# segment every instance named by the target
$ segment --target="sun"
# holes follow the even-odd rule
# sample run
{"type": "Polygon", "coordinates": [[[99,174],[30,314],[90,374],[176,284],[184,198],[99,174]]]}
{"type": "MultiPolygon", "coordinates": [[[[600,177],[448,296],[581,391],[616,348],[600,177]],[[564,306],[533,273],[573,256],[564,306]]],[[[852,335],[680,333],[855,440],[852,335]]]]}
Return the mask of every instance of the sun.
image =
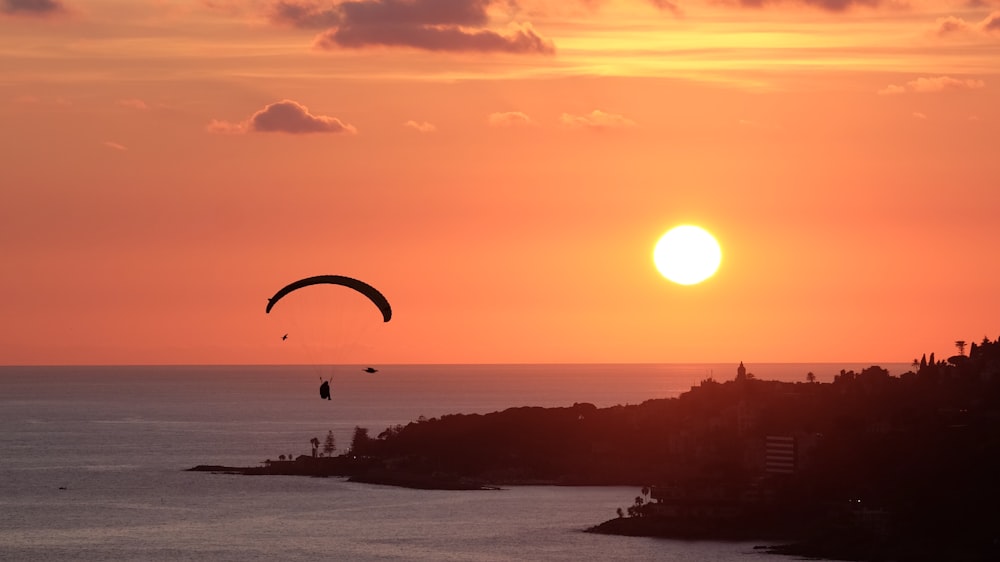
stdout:
{"type": "Polygon", "coordinates": [[[683,285],[691,285],[699,283],[711,277],[717,270],[721,262],[721,249],[715,238],[703,228],[691,225],[681,225],[673,228],[664,234],[656,244],[653,254],[653,260],[660,273],[670,281],[683,285]]]}

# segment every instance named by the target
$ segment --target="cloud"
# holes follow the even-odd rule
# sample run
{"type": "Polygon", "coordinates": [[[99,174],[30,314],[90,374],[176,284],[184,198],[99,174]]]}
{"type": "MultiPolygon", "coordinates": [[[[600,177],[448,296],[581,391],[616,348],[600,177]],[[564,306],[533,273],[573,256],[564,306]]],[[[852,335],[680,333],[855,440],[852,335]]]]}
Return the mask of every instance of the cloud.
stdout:
{"type": "Polygon", "coordinates": [[[890,85],[885,88],[879,90],[876,92],[880,95],[897,95],[902,94],[907,92],[906,87],[902,86],[894,85],[890,85]]]}
{"type": "Polygon", "coordinates": [[[370,26],[453,25],[475,27],[486,25],[489,21],[487,10],[494,4],[501,4],[502,0],[349,0],[335,4],[316,0],[279,0],[271,6],[271,16],[278,21],[302,27],[346,25],[370,26]]]}
{"type": "Polygon", "coordinates": [[[973,25],[961,18],[953,16],[949,16],[944,18],[939,18],[936,22],[936,34],[940,36],[945,36],[966,33],[973,31],[973,25]]]}
{"type": "Polygon", "coordinates": [[[201,4],[205,9],[230,16],[238,16],[245,13],[244,0],[200,0],[201,4]]]}
{"type": "Polygon", "coordinates": [[[500,52],[524,54],[552,54],[555,50],[553,43],[536,33],[529,23],[513,24],[502,32],[489,28],[491,8],[508,6],[509,0],[350,0],[336,4],[320,2],[316,0],[279,0],[270,6],[268,16],[272,22],[306,29],[325,29],[314,39],[313,46],[322,49],[382,47],[407,47],[430,51],[465,52],[500,52]]]}
{"type": "Polygon", "coordinates": [[[970,22],[954,16],[949,16],[944,18],[940,18],[936,21],[935,34],[942,37],[959,36],[963,35],[996,36],[1000,36],[1000,10],[991,12],[991,13],[978,22],[970,22]]]}
{"type": "Polygon", "coordinates": [[[985,84],[982,80],[972,79],[958,79],[946,76],[918,78],[901,85],[890,85],[876,92],[881,95],[897,95],[907,93],[936,93],[948,91],[962,91],[980,89],[984,88],[985,84]]]}
{"type": "Polygon", "coordinates": [[[308,108],[292,100],[284,100],[267,105],[264,109],[255,112],[246,122],[234,123],[213,119],[205,129],[212,133],[235,134],[250,132],[281,132],[293,134],[324,133],[357,133],[356,128],[333,117],[314,115],[308,112],[308,108]]]}
{"type": "Polygon", "coordinates": [[[733,0],[742,7],[753,8],[761,8],[765,6],[781,3],[786,3],[797,4],[816,8],[830,12],[845,12],[858,7],[878,7],[884,4],[891,3],[887,0],[786,0],[754,0],[733,0]]]}
{"type": "Polygon", "coordinates": [[[385,46],[408,47],[431,51],[466,52],[502,52],[522,54],[531,53],[550,54],[554,52],[553,44],[535,33],[531,26],[526,24],[506,35],[487,29],[471,31],[456,27],[418,26],[343,26],[321,33],[314,42],[314,46],[322,49],[347,48],[359,48],[375,45],[385,46]]]}
{"type": "Polygon", "coordinates": [[[123,145],[116,142],[110,141],[106,141],[101,144],[107,147],[114,149],[118,151],[126,151],[129,149],[123,145]]]}
{"type": "Polygon", "coordinates": [[[428,122],[419,122],[412,120],[410,120],[404,123],[405,127],[413,129],[421,133],[430,133],[436,131],[436,127],[432,124],[428,122]]]}
{"type": "Polygon", "coordinates": [[[991,33],[993,34],[1000,33],[1000,11],[995,11],[991,13],[978,24],[981,30],[987,33],[991,33]]]}
{"type": "Polygon", "coordinates": [[[0,13],[31,15],[42,16],[64,12],[65,9],[59,0],[0,0],[0,13]]]}
{"type": "Polygon", "coordinates": [[[926,120],[927,118],[926,114],[925,114],[921,112],[913,112],[912,115],[915,119],[922,120],[926,120]]]}
{"type": "Polygon", "coordinates": [[[345,124],[336,118],[324,116],[315,116],[309,113],[307,107],[290,100],[282,100],[282,101],[270,104],[253,115],[250,120],[250,128],[255,131],[262,132],[284,132],[296,134],[305,133],[338,133],[342,132],[355,133],[356,129],[352,126],[345,124]]]}
{"type": "Polygon", "coordinates": [[[116,102],[119,106],[131,109],[140,110],[147,110],[148,106],[143,100],[137,99],[121,99],[116,102]]]}
{"type": "Polygon", "coordinates": [[[247,122],[233,123],[222,120],[212,119],[205,128],[206,131],[215,134],[242,134],[248,132],[248,126],[247,122]]]}
{"type": "Polygon", "coordinates": [[[577,128],[585,128],[597,130],[631,127],[635,125],[635,122],[619,114],[607,113],[600,110],[595,110],[590,113],[583,115],[575,115],[563,113],[559,121],[564,125],[577,128]]]}
{"type": "Polygon", "coordinates": [[[340,12],[336,6],[321,6],[318,2],[306,0],[279,0],[270,7],[268,16],[272,22],[290,25],[294,27],[310,29],[322,29],[336,26],[341,22],[340,12]]]}
{"type": "Polygon", "coordinates": [[[517,127],[534,125],[534,123],[528,115],[522,112],[511,111],[509,112],[496,112],[489,115],[487,121],[490,126],[497,127],[517,127]]]}
{"type": "MultiPolygon", "coordinates": [[[[669,0],[646,0],[647,3],[662,11],[668,11],[679,17],[683,15],[681,8],[677,3],[669,0]]],[[[577,2],[592,11],[596,12],[600,6],[606,3],[606,0],[577,0],[577,2]]]]}
{"type": "Polygon", "coordinates": [[[680,7],[677,3],[666,0],[649,0],[651,4],[659,10],[668,11],[672,13],[676,16],[681,16],[682,14],[680,7]]]}

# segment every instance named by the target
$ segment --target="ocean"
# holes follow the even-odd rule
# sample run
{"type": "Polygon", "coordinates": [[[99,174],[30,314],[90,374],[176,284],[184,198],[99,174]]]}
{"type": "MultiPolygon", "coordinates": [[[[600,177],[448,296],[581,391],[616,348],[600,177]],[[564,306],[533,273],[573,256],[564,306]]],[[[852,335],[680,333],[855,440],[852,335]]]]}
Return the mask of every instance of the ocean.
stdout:
{"type": "MultiPolygon", "coordinates": [[[[348,448],[355,427],[365,427],[373,437],[391,425],[456,413],[485,413],[521,406],[559,407],[585,401],[603,407],[677,396],[709,376],[721,381],[735,377],[736,364],[646,365],[387,365],[371,375],[358,366],[118,366],[0,367],[0,560],[350,560],[641,560],[789,560],[752,549],[756,543],[672,540],[594,535],[582,532],[631,504],[639,490],[625,487],[514,486],[495,491],[427,491],[352,483],[336,478],[219,475],[184,471],[198,464],[250,466],[284,455],[310,454],[310,440],[334,433],[338,452],[348,448]],[[319,399],[320,378],[331,379],[332,401],[319,399]]],[[[842,368],[859,370],[868,364],[747,364],[757,378],[804,382],[807,371],[828,382],[842,368]]],[[[880,365],[897,375],[910,367],[901,363],[880,365]]]]}

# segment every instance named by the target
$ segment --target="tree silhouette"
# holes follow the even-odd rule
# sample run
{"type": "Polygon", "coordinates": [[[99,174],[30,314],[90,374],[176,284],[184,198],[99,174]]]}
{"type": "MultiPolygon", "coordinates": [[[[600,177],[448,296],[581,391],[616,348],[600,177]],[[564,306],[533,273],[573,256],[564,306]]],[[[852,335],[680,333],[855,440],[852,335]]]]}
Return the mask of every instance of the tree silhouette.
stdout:
{"type": "Polygon", "coordinates": [[[323,452],[329,457],[330,457],[336,448],[335,443],[335,439],[332,430],[330,430],[327,435],[324,442],[323,452]]]}
{"type": "Polygon", "coordinates": [[[351,452],[355,455],[365,455],[371,447],[370,443],[371,439],[367,428],[355,426],[351,444],[351,452]]]}
{"type": "Polygon", "coordinates": [[[310,442],[312,446],[312,455],[314,458],[317,457],[318,450],[320,442],[318,438],[315,437],[310,440],[310,442]]]}
{"type": "Polygon", "coordinates": [[[959,352],[959,355],[964,355],[965,350],[966,342],[965,340],[957,340],[956,342],[955,340],[955,345],[959,352]]]}
{"type": "Polygon", "coordinates": [[[633,505],[629,506],[627,510],[629,517],[634,517],[643,516],[644,512],[642,508],[645,502],[642,496],[636,496],[633,505]]]}
{"type": "Polygon", "coordinates": [[[811,371],[806,374],[806,376],[807,382],[811,383],[815,383],[816,379],[816,375],[812,372],[811,371]]]}

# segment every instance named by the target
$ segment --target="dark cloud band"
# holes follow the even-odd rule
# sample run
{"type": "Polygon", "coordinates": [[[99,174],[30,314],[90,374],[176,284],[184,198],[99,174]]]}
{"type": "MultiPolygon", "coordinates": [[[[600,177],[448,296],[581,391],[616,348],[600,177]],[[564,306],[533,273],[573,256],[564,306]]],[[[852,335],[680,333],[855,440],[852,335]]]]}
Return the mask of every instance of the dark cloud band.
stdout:
{"type": "Polygon", "coordinates": [[[40,15],[45,15],[57,13],[64,11],[62,3],[58,0],[0,0],[0,12],[11,14],[40,15]]]}
{"type": "Polygon", "coordinates": [[[539,35],[527,24],[502,32],[487,28],[490,21],[489,10],[493,5],[507,4],[507,0],[351,0],[334,4],[315,0],[280,0],[271,5],[270,17],[273,22],[301,28],[325,29],[315,40],[314,45],[323,49],[350,48],[363,48],[373,46],[406,47],[431,51],[532,53],[549,54],[555,51],[553,43],[539,35]]]}

